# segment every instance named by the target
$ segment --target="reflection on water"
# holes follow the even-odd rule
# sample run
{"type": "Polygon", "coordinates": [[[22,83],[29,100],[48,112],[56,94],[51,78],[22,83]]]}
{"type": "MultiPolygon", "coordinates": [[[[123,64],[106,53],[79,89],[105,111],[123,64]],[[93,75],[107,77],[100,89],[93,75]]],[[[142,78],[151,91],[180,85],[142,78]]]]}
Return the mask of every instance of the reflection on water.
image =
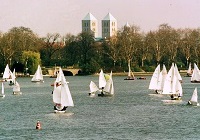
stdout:
{"type": "Polygon", "coordinates": [[[16,96],[12,94],[12,88],[7,83],[5,86],[5,92],[6,96],[4,99],[0,98],[0,139],[5,140],[17,139],[22,140],[27,140],[32,139],[36,140],[75,139],[132,139],[136,140],[151,139],[155,140],[178,139],[200,139],[199,125],[200,119],[200,108],[188,106],[186,105],[192,94],[195,87],[200,88],[199,84],[191,84],[189,77],[183,77],[183,101],[179,103],[163,103],[163,100],[168,100],[171,98],[167,96],[154,96],[153,91],[148,90],[148,88],[150,77],[147,76],[147,80],[130,80],[132,81],[122,80],[126,77],[120,76],[113,76],[115,91],[115,97],[100,97],[96,96],[92,98],[88,96],[89,88],[89,84],[91,80],[98,84],[98,76],[75,76],[73,77],[66,77],[67,81],[69,81],[69,87],[71,91],[75,106],[68,108],[68,112],[64,114],[57,114],[53,113],[53,104],[51,91],[54,89],[50,85],[52,84],[54,79],[52,78],[45,77],[44,83],[32,83],[30,78],[19,78],[17,79],[21,87],[22,95],[16,96]],[[35,126],[38,119],[42,125],[42,130],[36,130],[35,126]]]}

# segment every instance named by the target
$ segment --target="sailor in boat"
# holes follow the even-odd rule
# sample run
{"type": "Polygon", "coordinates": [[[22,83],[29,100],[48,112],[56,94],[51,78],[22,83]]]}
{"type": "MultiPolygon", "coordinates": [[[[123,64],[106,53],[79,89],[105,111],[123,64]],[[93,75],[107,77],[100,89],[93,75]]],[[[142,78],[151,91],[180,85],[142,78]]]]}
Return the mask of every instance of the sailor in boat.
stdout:
{"type": "Polygon", "coordinates": [[[172,93],[170,97],[171,97],[171,100],[181,100],[181,96],[177,95],[179,96],[174,96],[172,93]]]}
{"type": "Polygon", "coordinates": [[[37,121],[36,125],[36,129],[41,129],[41,125],[40,121],[37,121]]]}
{"type": "Polygon", "coordinates": [[[102,87],[101,94],[98,96],[104,96],[104,90],[103,92],[104,87],[102,87]]]}

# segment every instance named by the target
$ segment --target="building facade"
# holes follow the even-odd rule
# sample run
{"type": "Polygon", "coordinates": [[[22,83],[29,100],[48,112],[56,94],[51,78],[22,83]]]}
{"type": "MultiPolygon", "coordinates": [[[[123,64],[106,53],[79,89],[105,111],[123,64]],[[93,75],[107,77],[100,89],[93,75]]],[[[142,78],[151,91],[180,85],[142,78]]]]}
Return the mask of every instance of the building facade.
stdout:
{"type": "Polygon", "coordinates": [[[95,38],[99,37],[98,36],[98,20],[90,13],[88,13],[82,21],[82,32],[93,32],[95,38]]]}
{"type": "Polygon", "coordinates": [[[102,38],[103,38],[105,39],[110,37],[116,34],[117,32],[117,21],[109,12],[104,18],[102,21],[102,38]]]}

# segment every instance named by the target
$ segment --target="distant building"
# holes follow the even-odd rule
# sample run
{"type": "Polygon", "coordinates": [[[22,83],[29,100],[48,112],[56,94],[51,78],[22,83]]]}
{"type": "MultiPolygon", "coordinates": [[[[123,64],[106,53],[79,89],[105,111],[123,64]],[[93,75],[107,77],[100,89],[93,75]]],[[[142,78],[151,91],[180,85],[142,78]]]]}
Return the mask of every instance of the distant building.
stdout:
{"type": "Polygon", "coordinates": [[[82,21],[82,32],[91,32],[91,30],[94,34],[94,37],[97,38],[98,36],[98,20],[90,13],[88,13],[82,21]]]}
{"type": "Polygon", "coordinates": [[[102,38],[108,38],[116,34],[117,32],[117,21],[109,12],[104,18],[102,21],[102,38]]]}

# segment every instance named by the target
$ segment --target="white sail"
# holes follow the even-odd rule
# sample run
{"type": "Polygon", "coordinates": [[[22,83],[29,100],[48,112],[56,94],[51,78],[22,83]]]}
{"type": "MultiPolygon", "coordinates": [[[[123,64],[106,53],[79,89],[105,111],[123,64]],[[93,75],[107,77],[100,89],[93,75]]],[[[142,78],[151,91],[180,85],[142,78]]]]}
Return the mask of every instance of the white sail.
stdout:
{"type": "Polygon", "coordinates": [[[3,79],[10,79],[11,77],[11,72],[9,68],[8,64],[7,64],[4,71],[3,75],[3,79]]]}
{"type": "Polygon", "coordinates": [[[191,79],[191,83],[193,81],[200,81],[200,74],[199,69],[195,63],[194,64],[194,68],[191,79]]]}
{"type": "Polygon", "coordinates": [[[99,90],[99,89],[96,84],[92,81],[91,81],[89,86],[90,88],[90,93],[93,93],[99,90]]]}
{"type": "Polygon", "coordinates": [[[175,66],[173,63],[167,75],[165,80],[162,94],[168,94],[172,95],[173,94],[178,96],[182,96],[182,86],[179,79],[178,80],[178,76],[176,74],[175,66]]]}
{"type": "Polygon", "coordinates": [[[181,97],[182,95],[182,86],[179,79],[175,76],[174,75],[173,86],[173,94],[175,94],[181,97]]]}
{"type": "Polygon", "coordinates": [[[156,90],[158,89],[158,84],[160,73],[160,63],[156,68],[151,78],[149,86],[149,89],[156,90]]]}
{"type": "Polygon", "coordinates": [[[167,71],[165,66],[163,63],[163,68],[161,72],[160,73],[158,83],[158,90],[162,90],[161,91],[163,90],[165,80],[167,75],[167,71]]]}
{"type": "Polygon", "coordinates": [[[42,71],[40,66],[39,64],[36,72],[33,77],[31,81],[35,82],[39,81],[43,81],[43,76],[42,71]]]}
{"type": "Polygon", "coordinates": [[[15,72],[15,68],[12,73],[10,70],[11,82],[10,80],[10,85],[16,84],[15,83],[16,79],[15,72]]]}
{"type": "Polygon", "coordinates": [[[106,81],[102,68],[99,75],[99,88],[102,89],[100,88],[105,87],[106,83],[106,81]]]}
{"type": "Polygon", "coordinates": [[[178,68],[176,64],[174,66],[175,74],[180,82],[181,80],[182,82],[182,78],[178,70],[178,68]]]}
{"type": "Polygon", "coordinates": [[[191,98],[190,101],[197,103],[198,103],[198,99],[197,90],[197,86],[194,90],[191,98]]]}
{"type": "Polygon", "coordinates": [[[13,92],[20,92],[20,86],[18,82],[16,80],[14,87],[13,88],[13,92]]]}
{"type": "Polygon", "coordinates": [[[104,91],[109,94],[112,94],[113,96],[114,92],[114,89],[112,77],[112,71],[111,71],[109,80],[107,81],[105,86],[104,91]]]}
{"type": "Polygon", "coordinates": [[[191,63],[189,63],[189,66],[187,72],[188,75],[191,75],[192,73],[191,63]]]}
{"type": "Polygon", "coordinates": [[[60,83],[61,85],[56,86],[58,85],[54,84],[53,99],[54,103],[59,104],[64,107],[65,106],[74,106],[74,105],[71,95],[69,88],[63,73],[62,74],[62,70],[60,71],[59,72],[61,79],[60,83]]]}
{"type": "Polygon", "coordinates": [[[172,90],[174,90],[173,87],[174,71],[174,65],[173,63],[167,75],[165,80],[162,94],[173,94],[174,91],[172,90]]]}

